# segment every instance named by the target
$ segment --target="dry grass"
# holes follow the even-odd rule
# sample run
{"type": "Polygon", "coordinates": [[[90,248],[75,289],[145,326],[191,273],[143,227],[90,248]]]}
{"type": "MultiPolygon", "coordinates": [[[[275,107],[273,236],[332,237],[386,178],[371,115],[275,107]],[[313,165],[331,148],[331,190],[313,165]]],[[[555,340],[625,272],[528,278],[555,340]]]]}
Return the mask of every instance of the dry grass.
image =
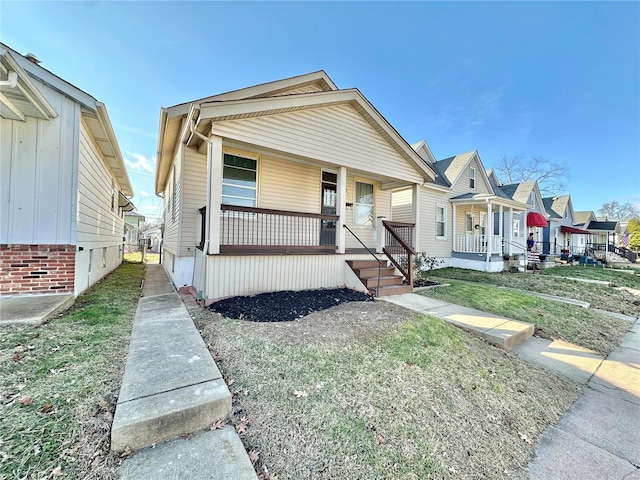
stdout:
{"type": "Polygon", "coordinates": [[[142,263],[159,264],[159,253],[146,252],[144,258],[144,263],[142,260],[142,252],[132,252],[130,253],[124,253],[124,260],[130,263],[142,263]]]}
{"type": "Polygon", "coordinates": [[[263,324],[225,319],[205,309],[196,315],[196,322],[230,383],[234,397],[232,422],[248,421],[249,427],[242,437],[247,447],[260,453],[259,463],[280,479],[346,479],[526,478],[525,467],[537,441],[548,424],[556,422],[579,395],[580,386],[486,344],[472,336],[437,319],[426,317],[384,302],[354,303],[341,305],[292,322],[263,324]]]}
{"type": "Polygon", "coordinates": [[[0,474],[0,478],[30,479],[53,478],[59,466],[60,478],[115,478],[115,469],[118,459],[108,454],[111,423],[125,362],[129,336],[145,268],[140,265],[124,264],[81,296],[66,314],[39,327],[0,326],[0,474]]]}

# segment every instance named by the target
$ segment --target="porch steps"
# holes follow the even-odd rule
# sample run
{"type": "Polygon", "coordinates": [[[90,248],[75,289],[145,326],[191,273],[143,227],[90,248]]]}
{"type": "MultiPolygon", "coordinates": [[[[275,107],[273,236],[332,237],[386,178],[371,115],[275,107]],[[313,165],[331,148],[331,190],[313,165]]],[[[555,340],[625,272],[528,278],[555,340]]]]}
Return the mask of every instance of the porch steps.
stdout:
{"type": "Polygon", "coordinates": [[[389,267],[387,262],[383,260],[378,261],[372,260],[349,260],[347,263],[371,294],[378,297],[408,293],[412,293],[412,287],[403,283],[403,277],[395,274],[395,268],[389,267]],[[378,274],[380,274],[380,281],[378,289],[378,274]]]}

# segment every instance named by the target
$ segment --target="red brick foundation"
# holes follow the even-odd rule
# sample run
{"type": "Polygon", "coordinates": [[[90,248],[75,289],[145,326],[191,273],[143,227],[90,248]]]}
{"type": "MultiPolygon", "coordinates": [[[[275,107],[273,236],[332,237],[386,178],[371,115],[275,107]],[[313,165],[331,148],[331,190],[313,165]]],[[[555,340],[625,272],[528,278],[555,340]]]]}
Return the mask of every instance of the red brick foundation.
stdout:
{"type": "Polygon", "coordinates": [[[0,244],[0,295],[41,294],[74,293],[75,265],[75,245],[58,245],[0,244]]]}

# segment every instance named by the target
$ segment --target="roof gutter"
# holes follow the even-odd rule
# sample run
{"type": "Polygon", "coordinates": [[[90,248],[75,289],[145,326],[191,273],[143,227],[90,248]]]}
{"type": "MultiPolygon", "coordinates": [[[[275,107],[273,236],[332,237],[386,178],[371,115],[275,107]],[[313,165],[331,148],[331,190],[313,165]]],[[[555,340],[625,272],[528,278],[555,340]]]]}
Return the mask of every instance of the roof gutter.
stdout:
{"type": "Polygon", "coordinates": [[[0,86],[5,86],[9,88],[14,88],[17,86],[18,76],[17,72],[13,71],[9,71],[8,74],[8,78],[9,79],[0,81],[0,86]]]}

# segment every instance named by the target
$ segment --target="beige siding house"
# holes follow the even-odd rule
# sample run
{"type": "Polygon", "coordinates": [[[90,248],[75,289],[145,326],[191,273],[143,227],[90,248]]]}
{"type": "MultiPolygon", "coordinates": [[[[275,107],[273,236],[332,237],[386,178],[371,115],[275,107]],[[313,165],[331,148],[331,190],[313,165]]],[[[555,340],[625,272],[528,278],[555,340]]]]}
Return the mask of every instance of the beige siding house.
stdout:
{"type": "Polygon", "coordinates": [[[133,194],[113,130],[104,105],[91,96],[4,45],[0,44],[0,271],[0,294],[5,295],[70,294],[77,295],[119,265],[122,259],[124,224],[123,213],[132,207],[127,197],[133,194]]]}
{"type": "Polygon", "coordinates": [[[165,226],[163,264],[177,287],[190,286],[207,302],[234,295],[245,295],[277,290],[294,290],[345,286],[366,290],[366,286],[347,264],[347,260],[373,260],[372,253],[381,252],[387,246],[385,234],[410,246],[414,240],[413,225],[392,225],[391,190],[400,187],[416,191],[421,184],[434,179],[435,173],[397,133],[357,89],[340,90],[323,71],[230,92],[163,109],[161,113],[155,191],[164,198],[165,226]]]}
{"type": "Polygon", "coordinates": [[[487,271],[501,271],[504,265],[503,256],[521,248],[525,241],[524,230],[512,227],[527,207],[504,194],[488,177],[477,151],[468,152],[438,161],[433,156],[426,142],[422,141],[412,146],[438,175],[434,181],[423,185],[415,191],[404,188],[394,189],[392,200],[393,220],[416,223],[416,250],[441,260],[441,265],[487,271]]]}

